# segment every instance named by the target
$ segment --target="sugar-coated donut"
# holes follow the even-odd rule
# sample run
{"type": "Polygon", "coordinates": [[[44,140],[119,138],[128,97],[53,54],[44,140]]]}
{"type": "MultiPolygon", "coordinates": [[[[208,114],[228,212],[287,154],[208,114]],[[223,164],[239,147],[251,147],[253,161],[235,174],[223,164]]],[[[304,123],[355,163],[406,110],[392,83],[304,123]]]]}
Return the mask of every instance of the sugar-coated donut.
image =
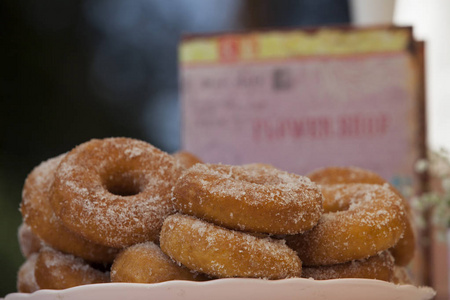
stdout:
{"type": "Polygon", "coordinates": [[[301,273],[301,261],[293,250],[286,246],[284,241],[279,241],[269,238],[261,238],[241,232],[227,229],[191,216],[176,214],[168,217],[164,222],[160,238],[160,247],[169,257],[193,270],[215,277],[245,277],[275,279],[291,277],[299,277],[301,273]]]}
{"type": "Polygon", "coordinates": [[[110,281],[108,272],[103,272],[95,269],[80,258],[54,250],[48,247],[46,247],[41,249],[36,260],[35,273],[36,282],[41,289],[64,289],[87,284],[106,283],[110,281]]]}
{"type": "Polygon", "coordinates": [[[64,155],[60,155],[39,164],[28,176],[25,182],[22,195],[21,211],[24,221],[38,237],[50,246],[62,252],[75,255],[92,262],[112,262],[119,249],[102,246],[91,242],[83,238],[69,230],[63,225],[53,211],[49,201],[50,190],[53,182],[55,172],[64,155]]]}
{"type": "Polygon", "coordinates": [[[27,224],[23,223],[19,226],[18,231],[18,238],[20,250],[23,256],[27,258],[34,253],[40,252],[39,251],[43,243],[42,241],[37,235],[33,233],[31,229],[27,224]]]}
{"type": "Polygon", "coordinates": [[[194,216],[231,229],[272,234],[291,234],[303,232],[316,225],[322,213],[322,196],[317,186],[307,178],[299,175],[292,174],[261,164],[238,166],[215,164],[197,164],[185,171],[175,185],[173,201],[176,209],[180,212],[194,216]]]}
{"type": "Polygon", "coordinates": [[[398,190],[386,180],[375,172],[365,169],[357,167],[331,167],[321,168],[313,171],[307,175],[312,181],[318,184],[338,184],[359,183],[374,184],[383,185],[388,184],[392,191],[402,198],[406,209],[409,215],[411,209],[410,204],[398,190]]]}
{"type": "Polygon", "coordinates": [[[402,199],[392,192],[388,186],[369,184],[341,184],[339,185],[322,185],[321,189],[325,199],[325,203],[329,200],[327,194],[334,195],[334,201],[339,201],[349,209],[324,214],[318,224],[311,230],[302,234],[291,236],[286,238],[289,245],[296,250],[305,266],[312,266],[337,264],[359,259],[367,258],[390,248],[396,244],[401,237],[405,229],[405,210],[402,199]]]}
{"type": "Polygon", "coordinates": [[[145,142],[127,138],[108,138],[101,140],[95,139],[77,146],[64,157],[57,170],[50,199],[55,213],[67,228],[96,243],[112,247],[124,247],[138,243],[157,240],[164,218],[173,211],[171,200],[171,190],[180,172],[173,157],[145,142]]]}
{"type": "Polygon", "coordinates": [[[415,255],[416,243],[416,238],[412,223],[411,218],[406,215],[405,218],[405,222],[406,226],[403,234],[399,241],[390,250],[395,259],[395,264],[399,266],[407,266],[413,259],[415,255]]]}
{"type": "Polygon", "coordinates": [[[36,261],[39,253],[32,253],[22,265],[19,269],[17,276],[17,291],[21,293],[32,293],[40,289],[36,281],[35,274],[34,276],[36,261]]]}
{"type": "Polygon", "coordinates": [[[340,167],[336,166],[334,167],[328,167],[317,169],[311,172],[306,175],[308,177],[314,182],[321,184],[333,184],[356,183],[376,184],[383,185],[387,181],[376,173],[372,171],[365,169],[357,167],[349,166],[351,167],[340,167]]]}
{"type": "Polygon", "coordinates": [[[307,278],[312,278],[318,280],[323,280],[343,278],[360,278],[375,279],[392,282],[394,273],[394,259],[389,251],[384,251],[366,259],[360,260],[356,260],[345,263],[333,265],[310,267],[304,267],[302,273],[302,277],[307,278]]]}
{"type": "MultiPolygon", "coordinates": [[[[416,239],[412,219],[413,218],[410,205],[408,201],[404,197],[395,187],[389,184],[386,180],[376,173],[372,171],[356,167],[328,167],[315,170],[307,175],[310,179],[320,185],[333,184],[363,183],[384,185],[388,184],[392,191],[402,198],[407,213],[405,217],[406,226],[405,231],[402,237],[399,241],[391,250],[394,257],[396,265],[405,266],[414,259],[416,239]]],[[[328,202],[324,201],[324,212],[342,210],[337,202],[328,202]]]]}
{"type": "Polygon", "coordinates": [[[186,169],[198,163],[203,163],[203,161],[199,158],[193,154],[189,152],[184,150],[176,151],[173,155],[174,157],[177,161],[181,168],[186,169]]]}
{"type": "Polygon", "coordinates": [[[148,243],[137,244],[123,250],[116,258],[111,267],[111,282],[118,282],[143,283],[154,283],[172,280],[195,280],[200,277],[198,274],[176,263],[165,254],[161,250],[157,245],[152,242],[146,242],[148,243]]]}
{"type": "MultiPolygon", "coordinates": [[[[406,212],[403,216],[405,223],[405,229],[400,239],[390,250],[395,259],[395,264],[401,266],[406,266],[413,258],[415,254],[415,235],[410,217],[406,212]]],[[[335,189],[330,187],[330,185],[319,185],[319,186],[324,197],[323,207],[324,205],[324,213],[340,211],[348,209],[351,203],[348,202],[349,198],[338,197],[340,196],[335,194],[335,189]]],[[[404,199],[403,204],[406,203],[404,199]]]]}
{"type": "Polygon", "coordinates": [[[404,285],[409,284],[413,284],[413,281],[406,267],[404,267],[396,265],[394,268],[394,273],[392,282],[396,284],[404,285]]]}

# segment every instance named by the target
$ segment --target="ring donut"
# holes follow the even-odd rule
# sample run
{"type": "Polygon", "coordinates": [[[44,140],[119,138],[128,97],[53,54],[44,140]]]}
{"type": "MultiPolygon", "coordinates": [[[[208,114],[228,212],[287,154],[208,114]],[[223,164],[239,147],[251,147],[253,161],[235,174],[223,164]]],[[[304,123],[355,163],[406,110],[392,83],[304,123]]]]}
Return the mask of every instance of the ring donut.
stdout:
{"type": "Polygon", "coordinates": [[[27,259],[20,267],[17,276],[17,291],[21,293],[32,293],[40,289],[36,281],[35,274],[34,276],[36,261],[37,261],[38,253],[32,253],[27,259]]]}
{"type": "Polygon", "coordinates": [[[416,244],[416,240],[415,233],[412,227],[412,223],[410,219],[406,215],[406,225],[405,230],[402,236],[398,242],[390,250],[395,259],[396,265],[401,266],[407,266],[413,259],[415,255],[416,244]]]}
{"type": "Polygon", "coordinates": [[[198,163],[203,163],[203,161],[199,158],[193,154],[187,151],[181,150],[182,151],[178,151],[173,154],[174,157],[177,161],[181,168],[186,169],[187,169],[198,163]]]}
{"type": "Polygon", "coordinates": [[[302,277],[307,278],[312,278],[316,280],[323,280],[343,278],[359,278],[376,279],[391,282],[394,277],[394,259],[388,250],[362,260],[356,260],[340,264],[323,266],[311,267],[304,267],[302,273],[302,277]]]}
{"type": "Polygon", "coordinates": [[[93,243],[81,237],[77,234],[67,229],[53,212],[49,199],[51,187],[54,180],[55,171],[65,155],[61,155],[43,162],[31,171],[25,182],[22,195],[22,200],[20,208],[25,224],[29,226],[33,233],[37,235],[43,241],[50,246],[62,252],[75,255],[92,262],[112,262],[119,249],[107,247],[93,243]]]}
{"type": "Polygon", "coordinates": [[[323,185],[328,184],[340,184],[357,183],[374,184],[383,185],[388,184],[392,191],[402,198],[405,203],[404,204],[409,214],[411,209],[408,201],[404,197],[397,189],[382,177],[376,173],[372,171],[366,169],[355,167],[327,167],[325,168],[318,169],[306,175],[307,177],[317,184],[323,185]]]}
{"type": "Polygon", "coordinates": [[[268,238],[261,238],[241,232],[230,230],[199,219],[191,216],[177,214],[169,216],[165,221],[161,233],[160,242],[161,249],[171,258],[193,270],[218,278],[229,277],[245,277],[275,279],[291,277],[299,277],[301,273],[301,261],[293,250],[286,246],[284,242],[268,238]]]}
{"type": "Polygon", "coordinates": [[[18,231],[18,238],[20,250],[23,256],[26,258],[30,257],[33,254],[39,252],[40,249],[42,245],[42,241],[37,235],[33,233],[31,229],[27,224],[23,223],[19,226],[18,231]]]}
{"type": "MultiPolygon", "coordinates": [[[[406,219],[406,226],[404,234],[397,244],[390,250],[394,257],[396,265],[405,266],[409,264],[414,257],[415,251],[416,239],[412,221],[412,214],[410,204],[404,197],[395,187],[391,185],[383,178],[374,172],[365,169],[354,167],[328,167],[313,171],[307,175],[311,180],[320,185],[331,184],[363,183],[384,185],[388,183],[392,191],[402,198],[407,212],[406,219]]],[[[324,202],[324,212],[331,211],[342,210],[335,207],[327,207],[328,204],[335,205],[339,204],[335,202],[327,203],[324,202]]]]}
{"type": "Polygon", "coordinates": [[[405,227],[404,208],[402,200],[386,186],[370,184],[341,184],[339,185],[324,185],[320,187],[326,201],[340,201],[342,206],[347,208],[346,210],[328,213],[324,214],[318,224],[312,230],[298,235],[287,237],[288,244],[296,250],[305,266],[314,266],[344,263],[353,260],[364,259],[390,248],[396,244],[403,234],[405,227]],[[326,195],[334,195],[333,199],[326,195]]]}
{"type": "Polygon", "coordinates": [[[137,244],[125,249],[118,255],[111,267],[111,282],[118,282],[141,283],[154,283],[172,280],[195,280],[199,276],[185,267],[178,265],[165,254],[161,250],[157,245],[152,242],[137,244]]]}
{"type": "Polygon", "coordinates": [[[376,173],[362,168],[354,167],[327,167],[314,170],[306,175],[308,177],[314,182],[318,184],[335,184],[356,183],[377,184],[382,185],[386,183],[386,180],[376,173]]]}
{"type": "Polygon", "coordinates": [[[322,196],[317,186],[305,177],[281,171],[273,167],[257,164],[237,166],[214,164],[197,164],[185,171],[175,185],[173,193],[173,201],[176,209],[185,214],[192,215],[205,220],[231,229],[272,234],[291,234],[298,233],[308,230],[316,225],[322,213],[322,196]]]}
{"type": "Polygon", "coordinates": [[[65,254],[45,246],[39,253],[36,261],[35,270],[35,276],[36,282],[40,289],[56,289],[58,290],[87,284],[104,283],[110,282],[109,273],[100,271],[93,268],[82,259],[69,254],[65,254]]]}
{"type": "Polygon", "coordinates": [[[173,157],[145,142],[127,138],[108,138],[101,140],[95,139],[77,146],[64,157],[57,170],[50,200],[55,213],[67,228],[96,243],[112,247],[124,247],[138,243],[149,241],[156,241],[163,221],[166,216],[173,212],[171,201],[171,190],[180,172],[173,157]]]}

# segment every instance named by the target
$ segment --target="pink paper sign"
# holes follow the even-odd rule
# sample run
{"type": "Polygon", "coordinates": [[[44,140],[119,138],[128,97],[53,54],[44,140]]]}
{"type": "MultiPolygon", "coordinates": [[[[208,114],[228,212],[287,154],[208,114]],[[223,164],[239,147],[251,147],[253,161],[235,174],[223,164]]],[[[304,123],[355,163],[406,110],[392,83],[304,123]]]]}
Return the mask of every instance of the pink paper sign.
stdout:
{"type": "Polygon", "coordinates": [[[259,162],[269,163],[288,172],[305,174],[315,169],[328,166],[356,166],[372,170],[395,183],[411,186],[414,182],[414,164],[420,157],[418,134],[420,130],[417,94],[417,81],[413,58],[407,50],[347,55],[313,55],[280,59],[218,63],[199,63],[181,64],[182,97],[182,140],[184,149],[196,154],[206,162],[230,164],[241,164],[259,162]]]}

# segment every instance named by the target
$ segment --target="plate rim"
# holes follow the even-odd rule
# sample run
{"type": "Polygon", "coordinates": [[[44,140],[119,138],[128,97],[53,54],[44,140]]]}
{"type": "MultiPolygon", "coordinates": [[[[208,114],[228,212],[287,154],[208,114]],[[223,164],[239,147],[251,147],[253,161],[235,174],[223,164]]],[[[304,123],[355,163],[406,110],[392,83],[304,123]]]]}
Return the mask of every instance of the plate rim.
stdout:
{"type": "Polygon", "coordinates": [[[31,293],[21,293],[17,292],[8,294],[4,298],[0,298],[5,300],[12,299],[31,299],[46,295],[50,296],[65,295],[73,295],[79,293],[96,291],[98,292],[105,291],[111,291],[115,289],[134,288],[141,290],[144,289],[150,291],[157,289],[186,288],[201,288],[199,289],[229,286],[238,286],[248,288],[254,288],[258,285],[270,286],[288,287],[293,284],[316,286],[327,286],[333,288],[358,285],[358,287],[362,288],[370,286],[391,289],[400,293],[403,291],[408,292],[416,292],[422,295],[424,299],[430,299],[436,295],[436,291],[433,288],[425,286],[416,286],[409,284],[397,284],[380,280],[359,278],[349,278],[322,280],[315,280],[311,278],[291,278],[275,280],[271,280],[255,278],[223,278],[204,281],[174,280],[156,283],[103,283],[82,285],[61,290],[42,289],[31,293]]]}

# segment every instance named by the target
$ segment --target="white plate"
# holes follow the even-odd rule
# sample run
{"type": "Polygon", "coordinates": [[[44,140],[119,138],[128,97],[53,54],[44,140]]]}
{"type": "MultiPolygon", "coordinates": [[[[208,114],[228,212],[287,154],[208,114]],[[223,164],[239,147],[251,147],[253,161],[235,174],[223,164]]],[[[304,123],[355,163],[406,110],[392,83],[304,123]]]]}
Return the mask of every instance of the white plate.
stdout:
{"type": "Polygon", "coordinates": [[[41,290],[31,294],[15,293],[6,296],[4,300],[43,300],[70,300],[74,299],[93,300],[103,299],[114,300],[132,299],[137,300],[159,299],[170,300],[199,300],[203,299],[226,300],[248,300],[252,299],[265,300],[317,299],[350,300],[354,299],[375,300],[381,299],[386,300],[421,300],[430,299],[435,296],[435,291],[427,287],[417,287],[410,285],[397,285],[379,280],[359,279],[340,279],[321,281],[309,279],[296,278],[272,281],[257,279],[231,279],[221,279],[203,282],[183,281],[173,281],[151,284],[110,283],[79,286],[63,290],[41,290]]]}

